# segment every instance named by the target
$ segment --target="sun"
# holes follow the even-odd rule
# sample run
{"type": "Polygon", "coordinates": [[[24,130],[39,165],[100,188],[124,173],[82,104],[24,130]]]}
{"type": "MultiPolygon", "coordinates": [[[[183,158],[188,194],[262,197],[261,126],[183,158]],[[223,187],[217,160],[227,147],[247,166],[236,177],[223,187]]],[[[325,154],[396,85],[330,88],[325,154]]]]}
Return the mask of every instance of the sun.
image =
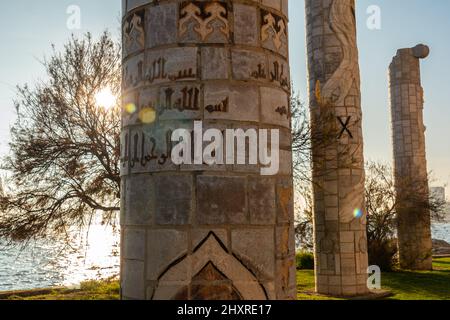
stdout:
{"type": "Polygon", "coordinates": [[[109,109],[115,106],[117,101],[116,98],[109,87],[106,87],[98,92],[95,96],[96,105],[99,107],[102,107],[106,109],[109,109]]]}

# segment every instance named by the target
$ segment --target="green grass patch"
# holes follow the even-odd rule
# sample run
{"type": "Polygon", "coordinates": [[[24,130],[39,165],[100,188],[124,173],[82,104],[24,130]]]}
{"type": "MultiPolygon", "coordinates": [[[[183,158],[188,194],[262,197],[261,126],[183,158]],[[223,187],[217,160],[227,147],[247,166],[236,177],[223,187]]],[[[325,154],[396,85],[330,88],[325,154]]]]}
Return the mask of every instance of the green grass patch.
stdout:
{"type": "MultiPolygon", "coordinates": [[[[393,296],[387,299],[396,300],[450,300],[450,258],[434,259],[433,265],[434,271],[402,271],[383,273],[381,280],[383,289],[392,292],[393,296]]],[[[333,300],[335,299],[323,296],[317,296],[313,295],[314,289],[314,272],[307,270],[301,270],[297,272],[298,296],[298,300],[333,300]]]]}
{"type": "Polygon", "coordinates": [[[450,258],[443,258],[441,259],[436,259],[433,265],[434,271],[404,271],[392,273],[385,273],[382,277],[382,283],[384,283],[387,289],[394,293],[394,296],[390,299],[401,300],[450,300],[450,258]]]}
{"type": "Polygon", "coordinates": [[[339,300],[341,299],[326,297],[328,296],[315,295],[315,287],[314,270],[298,270],[297,273],[297,299],[300,300],[339,300]]]}

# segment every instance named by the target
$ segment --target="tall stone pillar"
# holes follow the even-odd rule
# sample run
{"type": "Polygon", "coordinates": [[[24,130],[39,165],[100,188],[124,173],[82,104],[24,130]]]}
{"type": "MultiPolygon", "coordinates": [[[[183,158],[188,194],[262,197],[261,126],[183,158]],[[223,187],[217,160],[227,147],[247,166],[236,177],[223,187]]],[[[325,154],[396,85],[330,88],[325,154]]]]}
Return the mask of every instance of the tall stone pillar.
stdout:
{"type": "MultiPolygon", "coordinates": [[[[290,126],[290,82],[288,56],[287,0],[240,1],[185,1],[163,0],[159,1],[123,0],[123,80],[122,179],[122,233],[121,272],[122,298],[127,299],[296,299],[291,135],[290,126]],[[232,152],[222,155],[215,153],[216,159],[227,159],[226,164],[207,165],[205,161],[190,165],[173,163],[171,155],[176,146],[171,137],[177,129],[192,131],[193,154],[196,162],[202,137],[195,129],[216,129],[215,134],[232,129],[254,130],[262,129],[279,130],[279,174],[263,176],[261,170],[265,163],[249,164],[250,155],[243,161],[229,162],[232,152]]],[[[258,135],[249,135],[242,145],[250,149],[258,145],[258,135]]],[[[226,136],[226,143],[233,139],[226,136]]],[[[188,151],[181,155],[189,157],[188,151]]]]}
{"type": "Polygon", "coordinates": [[[356,35],[355,0],[306,0],[306,19],[311,119],[312,119],[313,151],[314,221],[316,270],[316,292],[323,294],[353,296],[368,293],[367,282],[368,259],[367,254],[366,219],[364,196],[365,173],[364,169],[360,81],[356,35]]]}
{"type": "Polygon", "coordinates": [[[393,134],[395,183],[397,195],[397,207],[399,255],[401,267],[405,269],[432,270],[432,245],[428,179],[425,144],[425,128],[423,120],[423,107],[424,103],[420,77],[420,59],[426,58],[429,54],[429,48],[423,44],[416,47],[398,50],[390,66],[390,91],[392,124],[393,134]]]}

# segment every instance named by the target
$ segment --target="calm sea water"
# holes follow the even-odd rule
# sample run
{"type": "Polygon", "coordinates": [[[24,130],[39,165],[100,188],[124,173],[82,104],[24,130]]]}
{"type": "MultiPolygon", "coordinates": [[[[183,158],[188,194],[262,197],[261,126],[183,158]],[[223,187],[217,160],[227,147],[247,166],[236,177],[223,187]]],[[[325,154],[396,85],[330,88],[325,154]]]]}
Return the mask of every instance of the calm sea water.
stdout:
{"type": "MultiPolygon", "coordinates": [[[[105,278],[117,275],[119,271],[119,235],[106,226],[93,225],[88,236],[83,235],[76,242],[76,247],[68,248],[62,244],[46,243],[37,244],[22,251],[18,249],[0,249],[0,291],[29,289],[63,285],[68,286],[79,284],[82,280],[105,278]]],[[[450,243],[450,222],[433,224],[433,238],[444,240],[450,243]]]]}
{"type": "Polygon", "coordinates": [[[444,223],[434,223],[432,226],[432,230],[433,238],[435,239],[444,240],[450,243],[450,222],[446,222],[444,223]]]}
{"type": "Polygon", "coordinates": [[[0,244],[0,291],[29,289],[56,286],[74,286],[85,280],[100,279],[118,275],[119,271],[119,243],[120,235],[109,227],[98,225],[93,225],[88,232],[81,232],[76,234],[74,242],[68,247],[62,243],[47,243],[43,242],[35,244],[23,250],[19,248],[5,248],[0,244]]]}

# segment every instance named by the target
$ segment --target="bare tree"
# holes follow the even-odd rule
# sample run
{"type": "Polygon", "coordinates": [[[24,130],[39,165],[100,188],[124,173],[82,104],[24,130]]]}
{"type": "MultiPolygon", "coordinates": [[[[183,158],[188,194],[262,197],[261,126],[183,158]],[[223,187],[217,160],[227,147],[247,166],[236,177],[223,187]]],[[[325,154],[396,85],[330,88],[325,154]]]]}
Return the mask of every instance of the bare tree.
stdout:
{"type": "Polygon", "coordinates": [[[326,104],[322,105],[321,111],[317,110],[310,112],[309,108],[303,103],[298,95],[294,94],[291,99],[292,127],[292,141],[294,176],[294,182],[296,197],[295,215],[296,239],[298,246],[305,250],[313,251],[313,204],[314,200],[313,193],[313,189],[317,190],[321,190],[322,186],[314,184],[313,173],[317,178],[330,172],[338,169],[329,165],[334,161],[337,167],[337,160],[351,158],[346,155],[351,150],[346,146],[341,146],[338,151],[335,145],[339,135],[340,131],[336,124],[336,117],[333,112],[333,108],[328,108],[326,104]],[[331,148],[331,152],[327,154],[335,153],[336,160],[327,158],[326,154],[331,148]],[[313,150],[314,152],[314,169],[312,164],[313,150]],[[317,125],[313,128],[312,124],[313,120],[317,125]]]}
{"type": "MultiPolygon", "coordinates": [[[[384,270],[389,270],[393,268],[396,262],[397,245],[396,240],[397,219],[396,214],[396,209],[399,201],[396,192],[392,168],[387,164],[376,162],[366,162],[366,171],[365,198],[367,216],[367,232],[369,248],[369,259],[371,264],[378,265],[384,270]]],[[[300,199],[296,206],[296,237],[297,243],[303,249],[312,250],[313,246],[313,215],[312,188],[311,184],[297,181],[296,186],[296,190],[300,199]]],[[[429,210],[434,219],[439,220],[443,218],[446,206],[445,202],[432,195],[425,202],[421,197],[414,193],[408,194],[408,201],[423,209],[429,210]]]]}
{"type": "Polygon", "coordinates": [[[396,195],[394,182],[391,167],[382,163],[372,162],[367,162],[366,167],[365,202],[368,216],[367,227],[368,237],[369,241],[383,241],[392,239],[395,235],[396,221],[396,214],[395,210],[396,206],[396,195]]]}
{"type": "Polygon", "coordinates": [[[311,132],[309,111],[298,95],[294,94],[291,99],[292,144],[294,166],[294,175],[296,182],[309,183],[311,182],[311,132]]]}
{"type": "Polygon", "coordinates": [[[0,197],[0,237],[15,241],[55,237],[66,232],[68,226],[84,227],[90,223],[95,212],[101,212],[105,222],[113,222],[119,208],[120,188],[119,160],[120,108],[118,98],[115,106],[108,109],[99,107],[96,103],[95,95],[102,89],[109,88],[115,96],[119,98],[121,81],[120,49],[106,31],[98,40],[94,40],[89,33],[80,39],[72,37],[61,52],[56,51],[54,45],[52,56],[42,62],[47,75],[47,80],[38,82],[32,89],[27,85],[19,86],[16,100],[17,120],[11,131],[10,154],[3,161],[2,168],[8,171],[9,178],[5,183],[7,187],[0,197]]]}
{"type": "MultiPolygon", "coordinates": [[[[406,195],[404,199],[400,200],[396,193],[396,190],[392,167],[386,164],[374,162],[368,162],[366,165],[366,184],[365,189],[366,207],[368,214],[368,239],[380,241],[393,238],[395,235],[396,223],[396,209],[401,201],[412,203],[419,209],[428,210],[434,220],[441,220],[445,212],[445,202],[438,198],[434,195],[430,195],[427,199],[423,199],[420,193],[410,192],[406,195]]],[[[416,183],[410,180],[407,185],[401,186],[410,190],[415,190],[416,183]]]]}
{"type": "Polygon", "coordinates": [[[415,209],[430,212],[431,216],[436,219],[440,219],[444,213],[445,203],[433,195],[424,198],[421,192],[415,192],[417,183],[411,180],[407,182],[404,180],[401,187],[410,190],[402,199],[397,195],[395,182],[392,167],[386,164],[374,162],[368,162],[366,165],[366,180],[365,191],[366,207],[368,216],[367,223],[367,228],[369,256],[369,263],[377,265],[385,270],[389,270],[393,268],[396,262],[397,245],[396,241],[397,219],[397,212],[400,203],[405,201],[414,205],[415,209]]]}
{"type": "Polygon", "coordinates": [[[323,105],[320,112],[317,111],[311,112],[304,102],[303,103],[297,94],[293,94],[291,98],[292,147],[294,166],[294,178],[296,182],[307,183],[313,183],[312,176],[312,165],[313,151],[315,152],[314,157],[315,168],[314,173],[319,176],[327,173],[336,169],[324,165],[327,158],[325,154],[331,147],[335,152],[336,160],[346,156],[350,152],[350,148],[345,146],[340,146],[339,152],[335,146],[341,130],[337,127],[336,118],[332,108],[328,107],[328,104],[323,105]],[[317,124],[314,128],[312,122],[317,124]]]}
{"type": "Polygon", "coordinates": [[[295,189],[297,196],[295,203],[295,210],[296,214],[295,225],[295,234],[296,246],[306,251],[312,252],[314,248],[313,215],[313,201],[312,188],[310,183],[303,183],[297,181],[295,185],[295,189]]]}

